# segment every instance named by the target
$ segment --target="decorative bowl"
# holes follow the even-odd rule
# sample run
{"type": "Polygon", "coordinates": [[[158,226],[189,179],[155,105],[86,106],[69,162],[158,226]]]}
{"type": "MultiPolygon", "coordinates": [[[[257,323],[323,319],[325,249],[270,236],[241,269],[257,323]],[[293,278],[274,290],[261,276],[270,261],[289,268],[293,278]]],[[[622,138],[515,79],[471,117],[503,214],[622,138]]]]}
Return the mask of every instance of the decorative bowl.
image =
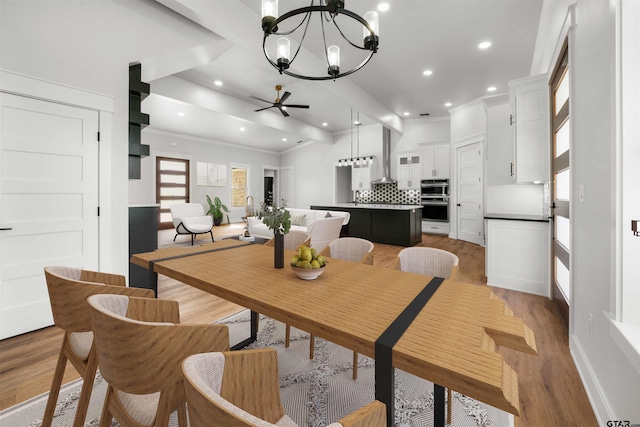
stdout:
{"type": "Polygon", "coordinates": [[[300,268],[290,265],[290,267],[295,274],[301,279],[306,280],[313,280],[320,276],[324,272],[326,265],[322,267],[315,269],[306,269],[300,268]]]}

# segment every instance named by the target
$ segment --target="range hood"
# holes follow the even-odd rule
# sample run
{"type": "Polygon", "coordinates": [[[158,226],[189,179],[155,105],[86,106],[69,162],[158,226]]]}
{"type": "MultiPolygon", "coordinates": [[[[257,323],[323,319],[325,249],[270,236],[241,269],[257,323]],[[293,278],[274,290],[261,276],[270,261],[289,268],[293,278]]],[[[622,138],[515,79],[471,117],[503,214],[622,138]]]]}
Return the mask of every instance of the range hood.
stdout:
{"type": "Polygon", "coordinates": [[[389,128],[383,126],[382,135],[382,145],[383,143],[382,152],[382,177],[376,180],[372,181],[372,184],[390,183],[394,183],[397,181],[391,178],[390,169],[390,146],[391,132],[389,128]]]}

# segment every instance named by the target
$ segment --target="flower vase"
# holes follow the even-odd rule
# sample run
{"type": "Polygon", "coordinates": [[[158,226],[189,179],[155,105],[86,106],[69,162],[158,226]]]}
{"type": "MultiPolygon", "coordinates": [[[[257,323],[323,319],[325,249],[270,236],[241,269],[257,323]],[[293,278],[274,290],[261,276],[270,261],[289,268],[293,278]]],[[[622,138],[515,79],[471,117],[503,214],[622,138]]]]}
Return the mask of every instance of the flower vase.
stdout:
{"type": "Polygon", "coordinates": [[[280,233],[274,235],[274,268],[284,268],[284,234],[278,234],[280,233]]]}

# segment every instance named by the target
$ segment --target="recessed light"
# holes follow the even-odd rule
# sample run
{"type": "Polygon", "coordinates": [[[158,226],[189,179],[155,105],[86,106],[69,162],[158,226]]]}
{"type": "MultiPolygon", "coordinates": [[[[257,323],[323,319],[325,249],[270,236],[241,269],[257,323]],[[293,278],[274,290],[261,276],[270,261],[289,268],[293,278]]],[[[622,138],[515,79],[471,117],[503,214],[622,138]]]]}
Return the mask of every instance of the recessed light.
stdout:
{"type": "Polygon", "coordinates": [[[483,41],[485,42],[481,42],[478,46],[479,49],[486,49],[490,47],[491,46],[491,42],[487,41],[483,41]]]}
{"type": "Polygon", "coordinates": [[[244,132],[246,129],[243,127],[242,126],[239,130],[242,132],[244,132]]]}
{"type": "Polygon", "coordinates": [[[322,125],[323,126],[328,126],[328,123],[327,122],[323,122],[322,125]]]}
{"type": "Polygon", "coordinates": [[[379,4],[378,5],[377,7],[378,11],[383,12],[389,10],[389,3],[383,2],[379,4]]]}
{"type": "Polygon", "coordinates": [[[450,102],[448,102],[444,104],[446,108],[447,107],[451,107],[452,105],[452,103],[450,102]]]}
{"type": "Polygon", "coordinates": [[[356,121],[353,122],[354,125],[357,126],[361,125],[361,122],[360,122],[356,120],[356,121]]]}
{"type": "Polygon", "coordinates": [[[219,80],[215,80],[214,83],[215,86],[222,86],[223,84],[223,82],[219,80]]]}
{"type": "Polygon", "coordinates": [[[424,72],[423,70],[423,75],[428,76],[432,75],[433,74],[432,70],[425,70],[424,72]]]}
{"type": "Polygon", "coordinates": [[[287,141],[287,138],[282,138],[282,141],[285,142],[287,141]]]}
{"type": "Polygon", "coordinates": [[[182,117],[186,114],[183,112],[178,112],[177,115],[181,117],[182,117]]]}
{"type": "Polygon", "coordinates": [[[494,86],[491,86],[487,88],[488,93],[489,92],[493,92],[497,90],[498,89],[494,86]]]}
{"type": "Polygon", "coordinates": [[[410,114],[410,112],[404,112],[403,115],[405,116],[409,116],[410,114]]]}

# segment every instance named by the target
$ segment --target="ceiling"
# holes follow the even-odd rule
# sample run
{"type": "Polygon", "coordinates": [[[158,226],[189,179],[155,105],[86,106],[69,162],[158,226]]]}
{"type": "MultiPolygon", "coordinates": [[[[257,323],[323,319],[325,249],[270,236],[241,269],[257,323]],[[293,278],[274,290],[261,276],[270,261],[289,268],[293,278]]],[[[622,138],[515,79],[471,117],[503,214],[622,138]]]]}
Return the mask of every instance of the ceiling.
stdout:
{"type": "MultiPolygon", "coordinates": [[[[151,58],[142,62],[144,78],[151,83],[152,94],[143,102],[143,111],[151,115],[150,129],[173,132],[281,153],[311,140],[331,144],[336,133],[350,130],[352,117],[359,118],[364,125],[378,123],[401,133],[408,120],[426,120],[430,117],[448,117],[449,109],[493,93],[486,90],[492,86],[496,88],[494,94],[508,92],[508,81],[530,75],[543,0],[386,0],[390,7],[380,14],[380,44],[378,52],[365,67],[350,76],[331,81],[308,81],[282,75],[267,62],[262,51],[261,0],[157,0],[153,7],[164,10],[163,24],[192,41],[192,48],[160,58],[151,58]],[[274,108],[258,112],[253,111],[270,105],[249,96],[276,101],[275,84],[292,93],[286,103],[311,105],[309,109],[288,109],[290,117],[285,118],[274,108]],[[477,48],[482,41],[492,42],[488,49],[477,48]],[[424,70],[432,70],[432,75],[424,76],[424,70]]],[[[316,75],[327,74],[318,18],[310,23],[306,41],[291,69],[312,71],[316,75]]],[[[342,71],[364,60],[363,52],[343,46],[341,51],[342,71]]],[[[380,2],[367,0],[347,0],[344,7],[360,15],[375,9],[380,2]]],[[[310,4],[310,0],[280,0],[279,13],[310,4]]],[[[356,41],[362,38],[361,27],[355,27],[356,22],[341,15],[341,28],[353,26],[355,33],[349,33],[356,41]]],[[[334,29],[325,24],[325,34],[334,29]]],[[[296,44],[295,37],[291,48],[294,53],[296,44]]]]}

